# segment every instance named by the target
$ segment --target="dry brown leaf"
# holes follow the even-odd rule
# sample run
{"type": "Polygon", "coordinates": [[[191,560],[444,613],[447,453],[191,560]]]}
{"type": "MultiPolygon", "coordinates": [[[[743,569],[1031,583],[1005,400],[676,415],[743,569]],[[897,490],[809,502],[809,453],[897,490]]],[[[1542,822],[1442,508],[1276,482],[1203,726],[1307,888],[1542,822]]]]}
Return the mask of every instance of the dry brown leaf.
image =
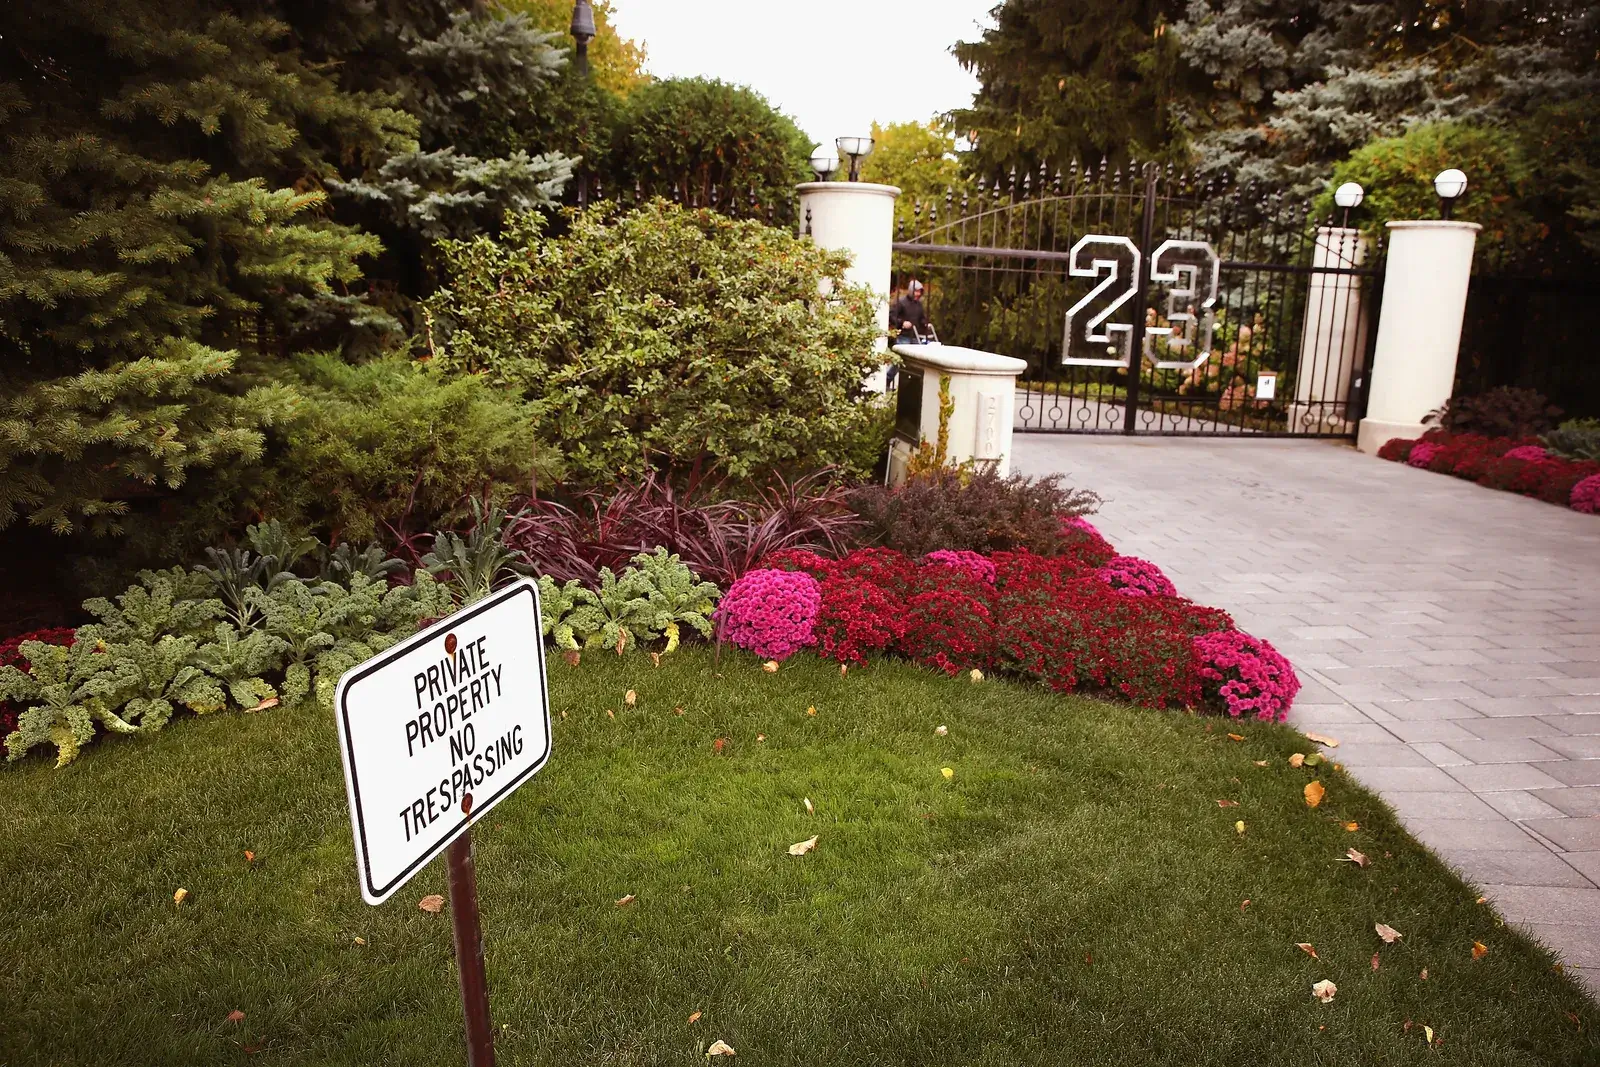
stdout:
{"type": "Polygon", "coordinates": [[[1229,808],[1239,806],[1239,801],[1228,799],[1218,799],[1216,802],[1219,808],[1229,808]]]}
{"type": "Polygon", "coordinates": [[[1355,821],[1349,821],[1342,823],[1343,828],[1348,832],[1355,832],[1359,830],[1359,823],[1355,821]]]}
{"type": "Polygon", "coordinates": [[[188,889],[180,887],[173,893],[173,900],[176,905],[181,905],[188,896],[188,889]]]}
{"type": "Polygon", "coordinates": [[[1376,923],[1374,927],[1376,934],[1386,943],[1392,944],[1405,936],[1385,923],[1376,923]]]}
{"type": "Polygon", "coordinates": [[[652,651],[650,654],[652,661],[654,667],[659,668],[662,657],[662,653],[652,651]]]}
{"type": "Polygon", "coordinates": [[[252,850],[243,850],[244,857],[247,863],[252,863],[256,855],[252,850]]]}
{"type": "Polygon", "coordinates": [[[759,742],[763,742],[767,739],[765,734],[758,734],[756,740],[759,742]]]}
{"type": "Polygon", "coordinates": [[[1380,958],[1379,953],[1375,952],[1371,958],[1370,964],[1372,971],[1378,971],[1380,964],[1380,958]]]}
{"type": "Polygon", "coordinates": [[[1237,834],[1242,835],[1246,832],[1246,825],[1243,819],[1235,822],[1235,829],[1237,834]]]}
{"type": "Polygon", "coordinates": [[[718,737],[713,742],[713,749],[715,754],[721,754],[724,750],[727,744],[727,738],[718,737]]]}
{"type": "Polygon", "coordinates": [[[812,717],[816,716],[817,712],[815,706],[808,706],[806,712],[807,716],[812,717]]]}
{"type": "Polygon", "coordinates": [[[1486,903],[1486,896],[1479,896],[1475,901],[1476,904],[1482,904],[1486,903]]]}
{"type": "Polygon", "coordinates": [[[1298,768],[1302,766],[1306,758],[1304,753],[1296,753],[1291,755],[1288,760],[1290,767],[1298,768]]]}
{"type": "Polygon", "coordinates": [[[1307,739],[1326,747],[1333,748],[1339,747],[1340,742],[1336,739],[1322,734],[1308,732],[1303,734],[1307,739]]]}
{"type": "Polygon", "coordinates": [[[1423,1028],[1424,1030],[1426,1041],[1430,1045],[1434,1043],[1434,1032],[1431,1026],[1425,1026],[1423,1028]]]}
{"type": "Polygon", "coordinates": [[[632,903],[637,899],[636,895],[631,893],[625,895],[614,902],[614,906],[619,907],[624,907],[632,903]]]}
{"type": "Polygon", "coordinates": [[[848,666],[849,665],[841,663],[840,667],[840,671],[841,677],[847,676],[848,666]]]}
{"type": "Polygon", "coordinates": [[[581,653],[577,650],[567,650],[563,652],[563,658],[568,665],[572,667],[578,667],[581,661],[581,653]]]}
{"type": "Polygon", "coordinates": [[[1325,788],[1320,781],[1314,780],[1306,785],[1303,791],[1305,802],[1308,806],[1314,808],[1319,806],[1325,794],[1325,788]]]}
{"type": "Polygon", "coordinates": [[[674,710],[675,715],[680,717],[685,714],[685,710],[681,707],[675,707],[674,710]]]}
{"type": "Polygon", "coordinates": [[[935,730],[935,734],[942,737],[948,735],[948,727],[945,725],[938,725],[935,730]]]}
{"type": "Polygon", "coordinates": [[[706,1053],[706,1057],[721,1055],[731,1056],[736,1056],[735,1049],[719,1038],[709,1047],[706,1053]]]}
{"type": "Polygon", "coordinates": [[[1259,767],[1264,767],[1268,766],[1269,761],[1265,760],[1257,760],[1252,762],[1259,767]]]}
{"type": "Polygon", "coordinates": [[[818,841],[818,836],[814,835],[806,840],[792,844],[787,850],[789,855],[794,856],[802,856],[808,853],[814,849],[818,841]]]}
{"type": "Polygon", "coordinates": [[[1316,951],[1311,943],[1296,943],[1296,947],[1300,949],[1313,958],[1319,958],[1316,951]]]}
{"type": "Polygon", "coordinates": [[[230,1023],[237,1023],[242,1021],[245,1017],[245,1012],[236,1009],[229,1012],[225,1020],[230,1023]]]}
{"type": "Polygon", "coordinates": [[[1242,913],[1247,909],[1251,902],[1251,901],[1248,897],[1241,902],[1240,909],[1242,913]]]}
{"type": "Polygon", "coordinates": [[[804,806],[808,814],[814,814],[814,806],[812,801],[808,797],[803,799],[804,806]]]}
{"type": "Polygon", "coordinates": [[[984,674],[980,669],[974,668],[969,673],[970,680],[974,683],[978,683],[984,681],[984,674]]]}
{"type": "Polygon", "coordinates": [[[430,914],[439,914],[444,906],[444,897],[439,894],[430,894],[420,899],[418,905],[421,910],[430,914]]]}
{"type": "Polygon", "coordinates": [[[630,689],[626,691],[624,701],[629,706],[636,706],[637,702],[637,694],[635,690],[630,689]]]}
{"type": "Polygon", "coordinates": [[[779,663],[775,660],[767,660],[762,665],[763,671],[767,673],[776,673],[779,669],[779,663]]]}
{"type": "Polygon", "coordinates": [[[279,706],[281,700],[277,697],[263,698],[257,705],[247,710],[251,712],[257,712],[270,709],[279,706]]]}
{"type": "Polygon", "coordinates": [[[629,634],[627,630],[619,630],[615,651],[618,655],[622,655],[626,651],[629,634]]]}
{"type": "Polygon", "coordinates": [[[1368,866],[1370,862],[1369,858],[1364,854],[1353,848],[1347,849],[1345,858],[1349,861],[1354,863],[1359,867],[1364,868],[1368,866]]]}
{"type": "Polygon", "coordinates": [[[1230,741],[1241,742],[1245,740],[1245,736],[1229,732],[1227,736],[1230,741]]]}
{"type": "Polygon", "coordinates": [[[366,941],[363,937],[357,936],[352,939],[357,946],[364,946],[368,943],[366,941]]]}
{"type": "Polygon", "coordinates": [[[1475,960],[1481,958],[1488,953],[1488,948],[1481,942],[1474,941],[1472,948],[1472,958],[1475,960]]]}
{"type": "Polygon", "coordinates": [[[1312,994],[1323,1003],[1328,1003],[1333,999],[1337,991],[1337,986],[1330,980],[1324,979],[1312,985],[1312,994]]]}
{"type": "Polygon", "coordinates": [[[691,1025],[696,1022],[701,1018],[703,1013],[697,1010],[689,1015],[686,1025],[691,1025]]]}
{"type": "Polygon", "coordinates": [[[606,713],[608,718],[615,720],[615,712],[611,709],[607,709],[606,713]]]}
{"type": "Polygon", "coordinates": [[[560,718],[564,720],[569,716],[566,710],[562,710],[560,713],[560,718]]]}

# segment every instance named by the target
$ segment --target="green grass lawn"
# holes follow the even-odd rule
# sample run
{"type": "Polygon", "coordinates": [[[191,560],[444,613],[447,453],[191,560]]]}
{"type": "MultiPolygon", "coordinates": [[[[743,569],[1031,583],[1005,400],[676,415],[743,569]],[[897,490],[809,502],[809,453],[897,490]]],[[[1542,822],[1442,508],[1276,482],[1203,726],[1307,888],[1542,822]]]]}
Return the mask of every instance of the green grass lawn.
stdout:
{"type": "MultiPolygon", "coordinates": [[[[502,1064],[695,1064],[717,1038],[735,1047],[739,1064],[1174,1064],[1568,1064],[1600,1061],[1597,1006],[1399,828],[1379,801],[1327,767],[1321,808],[1307,808],[1301,792],[1313,773],[1285,761],[1306,743],[1287,728],[1234,724],[1061,697],[1009,683],[956,681],[896,663],[849,672],[804,655],[770,676],[748,657],[684,650],[653,670],[648,659],[591,655],[578,669],[554,660],[555,747],[550,766],[480,824],[476,842],[493,1010],[502,1064]],[[1312,999],[1311,984],[1327,977],[1339,986],[1331,1004],[1312,999]],[[791,858],[786,847],[815,834],[815,852],[791,858]],[[1384,946],[1373,923],[1393,925],[1405,939],[1384,946]],[[1339,859],[1352,845],[1372,858],[1367,869],[1339,859]]],[[[179,721],[151,739],[102,742],[60,773],[39,761],[1,771],[0,1064],[449,1064],[464,1060],[448,916],[423,914],[417,899],[446,889],[442,859],[378,909],[360,902],[331,715],[309,709],[179,721]]]]}

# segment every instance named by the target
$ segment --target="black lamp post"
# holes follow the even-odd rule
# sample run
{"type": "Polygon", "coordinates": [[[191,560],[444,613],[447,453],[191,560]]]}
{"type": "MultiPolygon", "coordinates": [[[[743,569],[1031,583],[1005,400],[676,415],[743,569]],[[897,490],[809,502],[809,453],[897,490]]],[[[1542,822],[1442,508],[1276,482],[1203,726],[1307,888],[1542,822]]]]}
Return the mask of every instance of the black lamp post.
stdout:
{"type": "Polygon", "coordinates": [[[588,42],[596,36],[596,26],[592,6],[590,0],[576,0],[569,31],[576,41],[576,64],[580,73],[587,73],[588,66],[587,55],[588,42]]]}

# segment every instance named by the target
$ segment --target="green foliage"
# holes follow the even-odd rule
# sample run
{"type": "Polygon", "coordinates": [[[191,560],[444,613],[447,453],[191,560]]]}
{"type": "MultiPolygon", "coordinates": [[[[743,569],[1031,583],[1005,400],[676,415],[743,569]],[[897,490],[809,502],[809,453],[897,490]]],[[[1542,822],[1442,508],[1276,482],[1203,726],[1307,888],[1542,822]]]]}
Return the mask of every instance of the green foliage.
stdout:
{"type": "Polygon", "coordinates": [[[277,697],[277,690],[264,677],[277,670],[288,650],[287,643],[280,637],[257,629],[242,633],[230,623],[218,623],[214,628],[211,641],[197,649],[193,658],[194,664],[225,687],[234,704],[246,711],[256,710],[262,704],[277,697]]]}
{"type": "Polygon", "coordinates": [[[429,573],[435,576],[445,575],[449,586],[458,603],[466,605],[486,597],[499,585],[531,572],[525,553],[508,545],[504,537],[511,519],[501,508],[493,507],[486,512],[475,498],[472,503],[474,524],[465,538],[452,531],[435,532],[433,548],[422,560],[429,573]]]}
{"type": "Polygon", "coordinates": [[[879,363],[871,344],[877,330],[871,294],[844,283],[845,255],[821,250],[785,230],[655,201],[620,216],[599,208],[572,215],[569,234],[551,237],[541,216],[527,215],[510,220],[504,238],[445,243],[451,285],[432,304],[443,334],[435,361],[455,373],[478,374],[520,392],[541,439],[560,441],[568,474],[584,485],[637,476],[651,466],[684,467],[703,462],[738,480],[776,468],[815,469],[841,460],[872,412],[861,400],[861,382],[879,363]]]}
{"type": "Polygon", "coordinates": [[[191,637],[206,631],[223,612],[223,603],[207,597],[209,592],[198,574],[174,568],[166,571],[144,571],[139,574],[139,583],[130,587],[113,602],[104,598],[91,598],[83,603],[84,610],[99,619],[92,629],[96,639],[111,642],[154,642],[167,635],[191,637]]]}
{"type": "Polygon", "coordinates": [[[1544,446],[1552,452],[1565,458],[1577,460],[1600,460],[1600,419],[1588,418],[1564,421],[1558,428],[1543,435],[1541,439],[1544,446]]]}
{"type": "Polygon", "coordinates": [[[9,760],[16,760],[37,744],[55,744],[58,768],[72,762],[82,747],[94,738],[96,721],[117,733],[137,733],[137,728],[116,715],[110,707],[107,657],[97,642],[80,639],[70,647],[24,641],[20,650],[30,663],[29,672],[10,666],[0,668],[0,698],[29,706],[19,715],[17,729],[6,737],[9,760]]]}
{"type": "MultiPolygon", "coordinates": [[[[644,45],[620,34],[612,23],[613,13],[610,0],[597,0],[592,4],[597,34],[588,44],[587,55],[589,69],[588,78],[607,92],[625,96],[650,80],[644,69],[646,52],[644,45]]],[[[506,12],[526,14],[538,28],[554,36],[553,43],[572,51],[575,46],[569,32],[573,11],[572,0],[497,0],[497,6],[506,12]]]]}
{"type": "Polygon", "coordinates": [[[341,543],[330,552],[324,549],[320,554],[319,578],[325,581],[334,581],[349,588],[356,575],[376,580],[392,578],[405,573],[406,567],[402,560],[390,557],[378,544],[371,544],[358,552],[348,543],[341,543]]]}
{"type": "Polygon", "coordinates": [[[1367,190],[1361,213],[1379,230],[1389,220],[1438,218],[1440,207],[1432,181],[1440,171],[1454,166],[1469,174],[1468,192],[1455,204],[1455,218],[1482,224],[1477,247],[1484,252],[1524,245],[1538,237],[1537,225],[1522,200],[1532,170],[1515,136],[1504,130],[1453,122],[1415,126],[1400,136],[1372,141],[1334,168],[1327,190],[1315,206],[1318,214],[1334,211],[1331,190],[1348,181],[1358,182],[1367,190]]]}
{"type": "Polygon", "coordinates": [[[862,163],[860,180],[896,186],[902,190],[895,203],[896,225],[901,232],[910,232],[916,221],[915,210],[919,203],[942,202],[948,190],[960,197],[970,183],[964,177],[956,151],[955,136],[947,119],[937,117],[926,122],[900,122],[883,126],[873,122],[874,150],[862,163]]]}
{"type": "Polygon", "coordinates": [[[793,185],[810,177],[807,162],[813,144],[789,117],[776,110],[755,90],[697,76],[653,81],[635,90],[627,99],[613,159],[612,180],[629,188],[640,185],[647,195],[673,196],[675,191],[688,203],[710,205],[714,188],[722,199],[735,195],[775,207],[774,222],[785,225],[793,220],[794,202],[793,185]]]}
{"type": "Polygon", "coordinates": [[[619,654],[644,644],[664,639],[664,653],[677,651],[685,624],[708,640],[713,634],[711,614],[721,593],[713,583],[701,581],[679,557],[659,547],[654,552],[637,554],[619,578],[610,568],[600,568],[598,589],[592,592],[573,579],[561,584],[548,576],[539,577],[542,633],[559,649],[573,653],[585,649],[610,649],[619,654]]]}

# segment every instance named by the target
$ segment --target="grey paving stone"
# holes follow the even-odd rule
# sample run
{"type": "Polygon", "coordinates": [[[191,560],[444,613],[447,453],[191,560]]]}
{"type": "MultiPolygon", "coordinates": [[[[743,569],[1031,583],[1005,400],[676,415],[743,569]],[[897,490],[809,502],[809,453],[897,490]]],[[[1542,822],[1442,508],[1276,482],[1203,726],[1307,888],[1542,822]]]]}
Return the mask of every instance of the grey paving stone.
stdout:
{"type": "Polygon", "coordinates": [[[1410,743],[1441,743],[1456,740],[1471,740],[1476,738],[1466,724],[1458,720],[1410,721],[1388,718],[1388,721],[1378,720],[1386,729],[1401,740],[1410,743]]]}
{"type": "Polygon", "coordinates": [[[1447,744],[1429,741],[1410,744],[1411,749],[1425,758],[1429,764],[1440,768],[1471,765],[1473,761],[1462,755],[1447,744]]]}
{"type": "MultiPolygon", "coordinates": [[[[1463,790],[1453,791],[1427,791],[1407,792],[1396,800],[1396,809],[1408,819],[1483,820],[1490,820],[1501,823],[1505,821],[1504,816],[1475,794],[1463,790]]],[[[1486,845],[1473,846],[1468,847],[1490,847],[1486,845]]]]}
{"type": "Polygon", "coordinates": [[[1577,888],[1593,888],[1593,883],[1580,872],[1561,858],[1542,849],[1537,850],[1441,849],[1439,855],[1468,880],[1480,885],[1513,881],[1519,885],[1577,888]]]}
{"type": "Polygon", "coordinates": [[[1425,791],[1445,791],[1468,788],[1444,771],[1434,768],[1372,767],[1363,769],[1357,776],[1362,783],[1378,791],[1393,803],[1399,803],[1390,793],[1425,791]]]}
{"type": "Polygon", "coordinates": [[[1369,722],[1353,722],[1319,721],[1315,719],[1303,719],[1295,713],[1290,716],[1295,726],[1303,732],[1310,731],[1334,737],[1345,745],[1399,745],[1398,739],[1381,725],[1369,722]]]}
{"type": "Polygon", "coordinates": [[[1592,882],[1600,887],[1600,851],[1579,851],[1563,853],[1562,857],[1567,863],[1583,874],[1592,882]]]}
{"type": "Polygon", "coordinates": [[[1600,786],[1572,786],[1559,788],[1533,791],[1533,795],[1566,815],[1582,817],[1600,816],[1600,786]]]}
{"type": "Polygon", "coordinates": [[[1483,887],[1507,920],[1518,923],[1538,923],[1581,926],[1600,930],[1600,888],[1568,888],[1505,884],[1485,884],[1483,887]]]}
{"type": "Polygon", "coordinates": [[[1484,718],[1483,713],[1454,700],[1440,699],[1436,700],[1390,700],[1370,702],[1358,702],[1357,706],[1362,707],[1374,706],[1394,718],[1409,721],[1434,721],[1484,718]]]}
{"type": "Polygon", "coordinates": [[[1565,756],[1575,759],[1600,759],[1600,735],[1591,734],[1582,736],[1552,737],[1543,739],[1542,743],[1565,756]]]}
{"type": "Polygon", "coordinates": [[[1365,640],[1368,634],[1347,625],[1332,625],[1330,626],[1304,626],[1291,628],[1290,632],[1295,638],[1303,640],[1365,640]]]}
{"type": "Polygon", "coordinates": [[[1481,694],[1462,699],[1463,704],[1485,715],[1497,717],[1534,717],[1562,710],[1557,708],[1552,699],[1529,696],[1492,696],[1481,694]]]}
{"type": "Polygon", "coordinates": [[[1484,740],[1506,740],[1563,736],[1563,731],[1553,725],[1546,718],[1530,716],[1486,717],[1482,716],[1475,719],[1460,721],[1459,725],[1465,730],[1484,740]]]}
{"type": "Polygon", "coordinates": [[[1422,752],[1391,737],[1387,742],[1352,742],[1341,739],[1342,743],[1336,754],[1337,759],[1350,768],[1403,767],[1428,767],[1437,765],[1422,752]]]}
{"type": "Polygon", "coordinates": [[[1536,762],[1562,759],[1564,755],[1546,747],[1538,741],[1527,738],[1503,738],[1492,740],[1460,741],[1448,743],[1450,747],[1474,764],[1494,764],[1536,762]]]}
{"type": "Polygon", "coordinates": [[[1593,926],[1568,924],[1540,923],[1536,922],[1516,924],[1558,955],[1569,967],[1582,968],[1600,968],[1600,930],[1593,926]]]}
{"type": "MultiPolygon", "coordinates": [[[[1524,825],[1552,841],[1567,852],[1600,851],[1600,817],[1577,817],[1570,818],[1525,820],[1524,825]]],[[[1600,913],[1596,913],[1595,921],[1600,924],[1600,913]]]]}
{"type": "Polygon", "coordinates": [[[1539,717],[1545,724],[1560,735],[1581,736],[1589,736],[1600,735],[1600,715],[1546,715],[1539,717]]]}
{"type": "Polygon", "coordinates": [[[1465,787],[1476,792],[1483,792],[1510,789],[1522,790],[1552,787],[1559,784],[1559,780],[1546,773],[1543,768],[1561,766],[1559,762],[1547,764],[1505,763],[1489,765],[1453,767],[1448,770],[1448,774],[1465,787]]]}
{"type": "Polygon", "coordinates": [[[1572,695],[1600,695],[1600,677],[1580,677],[1572,678],[1551,679],[1551,685],[1563,692],[1572,695]]]}
{"type": "Polygon", "coordinates": [[[1559,818],[1570,814],[1541,799],[1530,791],[1507,790],[1474,794],[1482,799],[1500,814],[1513,820],[1524,820],[1542,818],[1559,818]]]}
{"type": "Polygon", "coordinates": [[[1495,698],[1514,698],[1563,697],[1563,693],[1549,682],[1544,671],[1535,672],[1506,670],[1497,673],[1490,680],[1476,680],[1468,684],[1485,696],[1495,698]]]}
{"type": "Polygon", "coordinates": [[[1561,783],[1570,786],[1600,786],[1600,760],[1572,760],[1542,765],[1546,772],[1561,783]]]}
{"type": "Polygon", "coordinates": [[[1408,814],[1411,794],[1402,794],[1396,797],[1395,807],[1403,822],[1423,843],[1436,850],[1457,850],[1478,849],[1528,852],[1543,855],[1551,855],[1546,848],[1512,822],[1502,819],[1473,819],[1414,817],[1408,814]]]}

